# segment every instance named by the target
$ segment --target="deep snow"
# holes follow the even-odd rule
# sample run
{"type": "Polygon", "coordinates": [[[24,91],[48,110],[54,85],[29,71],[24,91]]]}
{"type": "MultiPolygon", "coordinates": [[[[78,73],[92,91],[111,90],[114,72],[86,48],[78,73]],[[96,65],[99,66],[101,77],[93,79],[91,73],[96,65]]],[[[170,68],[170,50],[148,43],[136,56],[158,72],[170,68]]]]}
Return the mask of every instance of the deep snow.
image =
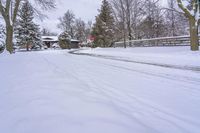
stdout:
{"type": "Polygon", "coordinates": [[[89,56],[69,54],[68,51],[46,51],[25,53],[17,53],[13,55],[0,55],[1,76],[0,79],[0,132],[3,133],[198,133],[200,129],[200,78],[198,69],[192,70],[174,68],[130,62],[128,62],[124,59],[132,60],[136,59],[143,62],[165,63],[169,65],[188,66],[199,67],[199,52],[187,52],[186,48],[181,47],[171,52],[172,47],[167,49],[158,51],[158,48],[125,49],[96,49],[80,51],[80,52],[114,56],[111,58],[91,57],[89,56]],[[124,60],[113,60],[113,57],[120,58],[124,60]],[[171,61],[173,56],[175,61],[171,61]],[[191,61],[188,57],[192,57],[191,61]]]}

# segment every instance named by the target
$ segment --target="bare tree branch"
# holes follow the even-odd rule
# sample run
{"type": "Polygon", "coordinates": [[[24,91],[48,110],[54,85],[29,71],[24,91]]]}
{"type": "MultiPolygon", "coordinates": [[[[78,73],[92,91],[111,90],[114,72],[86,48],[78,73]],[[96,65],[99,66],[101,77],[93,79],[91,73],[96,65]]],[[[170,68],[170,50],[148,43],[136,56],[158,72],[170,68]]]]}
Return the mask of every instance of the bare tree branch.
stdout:
{"type": "Polygon", "coordinates": [[[186,14],[182,12],[172,8],[168,8],[164,7],[166,8],[162,8],[162,10],[167,10],[177,12],[177,13],[185,15],[186,14]]]}
{"type": "Polygon", "coordinates": [[[178,4],[178,6],[182,9],[186,16],[191,17],[193,16],[187,8],[183,6],[183,4],[182,0],[177,0],[178,4]]]}

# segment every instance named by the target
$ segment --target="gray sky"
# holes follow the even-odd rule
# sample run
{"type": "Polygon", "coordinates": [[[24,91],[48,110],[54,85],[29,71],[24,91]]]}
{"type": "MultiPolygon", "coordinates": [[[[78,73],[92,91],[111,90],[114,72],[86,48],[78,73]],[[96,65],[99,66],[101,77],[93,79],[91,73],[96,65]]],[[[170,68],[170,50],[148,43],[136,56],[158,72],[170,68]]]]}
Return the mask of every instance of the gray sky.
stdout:
{"type": "MultiPolygon", "coordinates": [[[[87,22],[88,21],[94,21],[95,19],[95,17],[98,13],[98,9],[100,9],[101,3],[102,0],[56,0],[57,4],[57,8],[51,11],[46,12],[45,14],[47,14],[48,18],[41,22],[39,22],[41,26],[41,28],[48,28],[50,31],[59,33],[60,31],[57,27],[58,22],[59,24],[58,18],[63,16],[64,14],[68,9],[73,11],[75,13],[76,17],[76,18],[80,18],[87,22]]],[[[162,4],[162,5],[166,5],[166,0],[161,0],[162,4]]]]}
{"type": "Polygon", "coordinates": [[[45,27],[46,28],[53,32],[59,32],[59,30],[57,27],[58,22],[58,18],[63,16],[64,14],[68,9],[73,11],[75,13],[76,17],[76,18],[80,18],[84,20],[85,21],[93,21],[95,20],[95,16],[99,13],[98,12],[97,10],[100,8],[101,4],[101,0],[57,0],[57,9],[55,9],[46,13],[48,17],[48,19],[46,19],[41,22],[38,22],[41,24],[41,28],[45,27]]]}

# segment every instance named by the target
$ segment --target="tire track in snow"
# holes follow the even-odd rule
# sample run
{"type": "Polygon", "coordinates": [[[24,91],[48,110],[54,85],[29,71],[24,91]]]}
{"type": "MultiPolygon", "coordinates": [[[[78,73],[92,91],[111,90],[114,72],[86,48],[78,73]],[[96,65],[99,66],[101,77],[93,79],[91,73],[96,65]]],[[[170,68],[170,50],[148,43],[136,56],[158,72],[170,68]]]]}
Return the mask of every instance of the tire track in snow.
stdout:
{"type": "MultiPolygon", "coordinates": [[[[180,130],[182,132],[190,132],[185,128],[176,123],[180,123],[192,126],[199,127],[199,123],[183,118],[182,117],[175,114],[169,112],[165,110],[161,110],[161,109],[153,105],[143,101],[132,95],[132,96],[125,92],[119,91],[114,88],[104,81],[99,81],[97,82],[91,78],[92,83],[96,85],[94,86],[101,86],[99,89],[100,92],[104,95],[108,97],[109,100],[110,98],[110,103],[112,103],[112,107],[113,106],[122,113],[128,116],[128,117],[132,116],[133,121],[138,120],[136,121],[144,124],[141,125],[146,125],[140,120],[140,118],[135,116],[135,114],[137,115],[138,113],[141,117],[145,112],[145,115],[151,116],[151,119],[152,117],[155,121],[155,116],[157,120],[160,121],[160,120],[168,123],[180,130]],[[139,107],[135,107],[134,104],[135,104],[139,105],[139,107]],[[129,102],[124,101],[124,98],[130,100],[126,100],[129,102]],[[141,108],[143,108],[142,111],[140,109],[141,108]],[[140,110],[140,111],[136,111],[139,110],[140,110]]],[[[154,130],[159,133],[159,130],[155,129],[154,130]]]]}
{"type": "MultiPolygon", "coordinates": [[[[118,90],[108,83],[103,80],[97,81],[92,78],[95,76],[93,72],[89,71],[90,72],[86,71],[92,69],[86,65],[85,68],[81,70],[83,73],[90,74],[86,77],[92,82],[89,85],[87,82],[87,86],[95,93],[102,94],[100,95],[106,96],[112,106],[113,107],[120,112],[129,118],[131,115],[131,119],[135,122],[146,128],[150,131],[159,133],[160,131],[148,125],[141,120],[140,117],[143,113],[148,116],[151,116],[154,120],[159,121],[163,121],[170,124],[171,126],[175,127],[181,132],[190,132],[187,129],[177,124],[177,122],[183,124],[194,126],[194,128],[200,124],[182,117],[160,108],[157,106],[151,104],[140,99],[133,95],[129,95],[128,93],[118,90]],[[141,108],[143,108],[143,111],[137,111],[141,108]],[[138,107],[133,104],[137,103],[138,107]],[[96,91],[93,90],[96,89],[96,91]],[[93,87],[96,86],[95,88],[93,87]],[[123,99],[125,98],[126,100],[123,99]],[[137,112],[132,112],[135,111],[137,112]]],[[[123,68],[120,66],[114,66],[111,64],[106,64],[101,62],[97,62],[100,63],[95,65],[97,65],[101,64],[102,65],[106,65],[110,67],[114,67],[118,69],[121,69],[139,73],[138,72],[138,70],[129,70],[129,68],[123,68]]],[[[163,78],[167,79],[174,80],[165,76],[152,73],[144,72],[139,72],[141,74],[149,75],[150,76],[163,78]]],[[[61,68],[57,65],[51,62],[51,65],[54,65],[61,72],[67,73],[67,71],[61,68]]],[[[84,83],[85,80],[80,78],[81,77],[77,77],[77,73],[73,75],[75,78],[84,83]]],[[[79,68],[77,67],[81,65],[81,61],[78,66],[76,61],[74,61],[75,68],[79,68]]]]}
{"type": "Polygon", "coordinates": [[[184,70],[188,70],[200,73],[200,67],[186,66],[171,65],[167,64],[154,63],[139,61],[137,61],[125,59],[121,57],[111,56],[101,55],[95,54],[83,53],[82,54],[80,50],[75,50],[68,52],[71,54],[79,55],[83,55],[88,56],[101,58],[106,59],[121,61],[125,62],[134,63],[146,65],[148,65],[162,67],[176,69],[184,70]]]}
{"type": "MultiPolygon", "coordinates": [[[[122,114],[128,118],[130,118],[130,114],[122,109],[115,103],[116,101],[114,102],[105,90],[104,91],[98,88],[99,87],[94,87],[98,90],[96,91],[94,91],[94,89],[93,85],[96,85],[94,81],[88,76],[88,78],[89,78],[91,82],[89,83],[83,82],[86,81],[81,79],[81,78],[76,77],[77,74],[76,71],[74,75],[69,75],[71,76],[75,77],[74,78],[82,83],[84,83],[87,87],[91,89],[92,92],[100,94],[103,96],[105,96],[109,102],[110,105],[111,103],[111,106],[115,108],[115,110],[119,112],[121,114],[122,114]],[[90,84],[91,83],[93,84],[90,84]]],[[[148,131],[154,132],[155,133],[159,133],[159,131],[149,126],[141,121],[135,117],[131,115],[131,118],[134,124],[135,122],[141,126],[148,129],[148,131]]],[[[57,72],[61,72],[67,74],[68,72],[60,67],[56,64],[44,57],[44,60],[50,65],[54,67],[54,68],[57,72]]],[[[76,69],[76,63],[78,62],[73,62],[75,67],[76,69]]],[[[88,69],[84,69],[86,73],[88,74],[88,71],[86,71],[88,69]]],[[[90,77],[91,75],[93,73],[90,73],[90,77]]]]}
{"type": "MultiPolygon", "coordinates": [[[[150,104],[144,102],[135,97],[130,97],[127,93],[127,97],[128,97],[135,100],[133,101],[136,101],[141,105],[144,107],[149,107],[149,111],[145,112],[148,113],[150,113],[154,116],[165,121],[166,121],[172,125],[177,127],[182,132],[190,132],[185,128],[183,127],[178,124],[177,123],[178,120],[178,123],[183,123],[191,126],[198,127],[200,124],[191,120],[184,118],[181,117],[176,114],[170,113],[170,112],[165,110],[161,110],[157,107],[150,104]],[[156,110],[157,113],[156,114],[150,110],[156,110]],[[170,119],[165,119],[168,118],[170,119]]],[[[187,77],[186,77],[183,79],[182,79],[169,75],[158,74],[147,72],[135,70],[125,67],[113,65],[108,63],[106,65],[104,62],[104,65],[121,69],[128,71],[136,72],[139,73],[155,77],[158,77],[168,79],[173,81],[174,80],[178,80],[181,82],[187,82],[193,84],[200,85],[199,79],[195,79],[195,80],[191,78],[187,77]],[[189,80],[191,81],[188,81],[189,80]]],[[[103,91],[101,87],[101,92],[104,91],[103,93],[109,95],[107,94],[112,93],[107,97],[110,97],[110,99],[115,99],[115,102],[120,103],[120,102],[124,104],[124,102],[117,98],[112,96],[116,96],[116,95],[113,90],[109,92],[109,88],[112,88],[112,85],[111,87],[107,87],[107,89],[103,89],[103,91]]],[[[105,85],[107,83],[101,81],[101,85],[105,85]]],[[[127,113],[131,110],[127,109],[124,108],[124,109],[128,111],[127,113]]],[[[130,107],[130,104],[129,104],[125,107],[130,107]]],[[[188,86],[183,87],[186,88],[188,88],[188,86]]],[[[117,94],[121,93],[122,94],[124,93],[120,92],[117,94]]],[[[103,64],[100,62],[99,62],[99,63],[103,64]]],[[[94,81],[93,81],[94,83],[96,82],[94,81]]],[[[190,88],[193,89],[195,88],[190,88]]],[[[96,84],[98,84],[97,82],[96,84]]]]}
{"type": "MultiPolygon", "coordinates": [[[[111,64],[105,64],[104,62],[104,65],[110,66],[112,67],[119,68],[124,70],[131,71],[139,73],[144,74],[151,76],[158,77],[166,79],[174,80],[182,82],[186,82],[192,84],[200,85],[200,79],[198,78],[190,77],[184,76],[186,77],[180,76],[178,78],[176,74],[176,76],[171,74],[172,75],[168,75],[159,73],[151,73],[144,70],[140,71],[142,70],[132,69],[134,68],[128,68],[124,66],[118,66],[111,64]]],[[[124,63],[124,60],[120,60],[114,58],[116,57],[108,56],[108,59],[107,56],[97,55],[81,53],[78,53],[76,52],[81,50],[74,50],[69,52],[71,54],[80,55],[84,55],[92,57],[95,57],[105,59],[117,61],[123,61],[124,63]]],[[[132,61],[128,61],[128,63],[135,63],[137,64],[150,65],[145,63],[144,64],[142,63],[132,62],[132,61]]],[[[154,66],[168,68],[174,68],[172,67],[165,67],[162,65],[163,66],[152,65],[154,66]]],[[[178,69],[181,70],[188,70],[190,69],[185,69],[182,67],[180,67],[184,69],[178,69]]],[[[200,91],[200,89],[195,89],[195,92],[196,91],[200,91]]],[[[190,88],[191,89],[193,89],[194,90],[194,88],[190,88]]],[[[188,86],[187,87],[189,88],[188,86]]]]}
{"type": "MultiPolygon", "coordinates": [[[[181,123],[187,124],[192,126],[194,125],[199,126],[199,124],[197,123],[181,117],[182,116],[177,116],[177,115],[164,110],[160,110],[159,108],[147,103],[143,102],[135,97],[132,97],[127,94],[123,94],[125,93],[120,91],[118,93],[115,87],[115,89],[113,87],[113,86],[106,85],[107,83],[103,80],[101,80],[97,82],[91,77],[89,77],[93,74],[91,72],[88,77],[91,81],[93,84],[92,86],[99,86],[99,88],[97,87],[95,88],[102,93],[100,94],[106,95],[112,104],[113,106],[117,107],[118,110],[123,111],[121,112],[126,114],[124,115],[130,116],[131,113],[130,113],[134,107],[132,104],[124,102],[123,98],[121,97],[125,97],[132,100],[135,103],[137,103],[142,107],[146,109],[147,109],[148,106],[148,110],[145,111],[145,114],[150,114],[160,120],[162,120],[169,123],[173,126],[177,127],[181,132],[184,132],[188,130],[176,123],[178,121],[181,123]],[[157,113],[152,112],[152,110],[156,110],[157,113]],[[170,119],[166,119],[166,117],[168,118],[170,119]],[[123,105],[126,104],[126,106],[123,105]],[[113,89],[109,89],[112,88],[113,88],[113,89]]],[[[135,120],[134,114],[132,119],[135,120]]],[[[137,117],[137,121],[141,121],[138,119],[137,117]]],[[[88,68],[86,69],[90,69],[92,68],[88,68]]],[[[100,61],[99,64],[101,64],[100,61]]],[[[85,72],[88,73],[88,72],[89,71],[85,72]]],[[[137,112],[140,113],[142,112],[137,112]]],[[[154,74],[153,76],[155,76],[154,74]]]]}

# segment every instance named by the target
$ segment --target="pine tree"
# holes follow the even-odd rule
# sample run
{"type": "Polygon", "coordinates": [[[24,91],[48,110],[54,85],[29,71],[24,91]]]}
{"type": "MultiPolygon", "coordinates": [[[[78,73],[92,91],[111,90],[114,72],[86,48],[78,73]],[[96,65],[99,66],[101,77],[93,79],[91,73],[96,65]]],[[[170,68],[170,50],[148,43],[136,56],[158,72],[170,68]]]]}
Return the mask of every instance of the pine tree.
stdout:
{"type": "Polygon", "coordinates": [[[5,47],[5,28],[1,23],[0,26],[0,53],[3,52],[3,51],[5,47]]]}
{"type": "Polygon", "coordinates": [[[1,23],[0,25],[0,46],[4,46],[5,42],[5,28],[1,23]]]}
{"type": "Polygon", "coordinates": [[[39,46],[41,50],[42,46],[42,36],[40,30],[39,25],[36,25],[35,23],[34,27],[34,31],[35,31],[33,36],[34,44],[33,42],[33,47],[31,48],[37,48],[35,47],[39,46]]]}
{"type": "Polygon", "coordinates": [[[31,50],[28,48],[35,48],[36,46],[40,46],[41,48],[41,36],[39,26],[33,22],[34,17],[34,13],[33,8],[27,0],[23,5],[19,12],[19,19],[18,17],[15,31],[17,43],[17,45],[22,46],[26,46],[27,51],[31,50]]]}
{"type": "Polygon", "coordinates": [[[99,14],[96,18],[96,23],[94,25],[93,29],[92,34],[95,38],[94,42],[97,46],[104,47],[110,47],[112,45],[114,37],[114,18],[112,14],[112,8],[107,0],[103,0],[100,12],[99,14]]]}

